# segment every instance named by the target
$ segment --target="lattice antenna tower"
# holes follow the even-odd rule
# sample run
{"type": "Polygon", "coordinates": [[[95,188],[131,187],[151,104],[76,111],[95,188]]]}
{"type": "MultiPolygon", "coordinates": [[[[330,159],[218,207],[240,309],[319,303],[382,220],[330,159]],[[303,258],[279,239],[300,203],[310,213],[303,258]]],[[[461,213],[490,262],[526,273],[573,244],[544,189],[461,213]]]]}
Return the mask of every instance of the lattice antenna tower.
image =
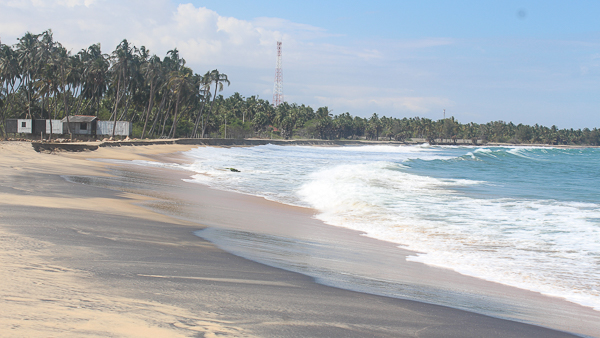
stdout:
{"type": "Polygon", "coordinates": [[[276,72],[274,84],[273,99],[273,106],[276,107],[284,101],[283,91],[282,68],[282,42],[278,40],[277,45],[277,59],[276,72]]]}

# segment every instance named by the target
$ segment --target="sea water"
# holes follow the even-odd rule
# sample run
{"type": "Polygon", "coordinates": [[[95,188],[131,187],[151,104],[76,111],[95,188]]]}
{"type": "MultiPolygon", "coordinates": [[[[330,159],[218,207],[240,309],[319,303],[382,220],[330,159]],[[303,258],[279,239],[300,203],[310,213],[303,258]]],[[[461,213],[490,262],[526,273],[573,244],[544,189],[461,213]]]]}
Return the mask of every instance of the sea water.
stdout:
{"type": "MultiPolygon", "coordinates": [[[[589,148],[576,149],[519,147],[396,146],[392,145],[329,147],[281,146],[265,146],[224,148],[202,147],[185,153],[195,161],[187,168],[195,173],[190,181],[205,184],[215,188],[259,196],[282,203],[312,208],[317,211],[317,218],[331,225],[357,230],[372,238],[394,243],[400,247],[416,251],[408,260],[454,270],[462,274],[559,297],[600,311],[600,150],[589,148]]],[[[330,270],[326,276],[314,276],[321,279],[336,278],[330,270]]],[[[273,265],[285,267],[285,256],[273,265]]]]}

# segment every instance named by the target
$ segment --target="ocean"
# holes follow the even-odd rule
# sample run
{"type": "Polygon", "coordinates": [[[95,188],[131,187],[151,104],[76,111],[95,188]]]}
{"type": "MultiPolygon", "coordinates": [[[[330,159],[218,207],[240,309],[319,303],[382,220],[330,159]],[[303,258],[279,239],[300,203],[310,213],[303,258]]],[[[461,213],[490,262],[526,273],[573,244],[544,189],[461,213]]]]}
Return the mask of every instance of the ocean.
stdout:
{"type": "MultiPolygon", "coordinates": [[[[314,209],[318,219],[329,225],[356,230],[371,238],[392,243],[398,247],[414,251],[406,260],[456,271],[461,274],[558,297],[600,311],[600,159],[600,150],[592,148],[571,149],[542,147],[520,147],[432,146],[426,144],[417,146],[378,145],[333,147],[281,146],[271,145],[233,148],[201,147],[184,153],[194,162],[184,167],[193,173],[189,184],[200,183],[215,188],[257,196],[281,203],[314,209]]],[[[335,239],[300,242],[289,239],[277,238],[224,229],[209,228],[196,234],[236,254],[270,265],[306,274],[325,284],[389,296],[436,302],[420,294],[423,290],[392,286],[393,280],[378,279],[347,268],[343,260],[361,260],[361,255],[350,248],[335,248],[335,239]]],[[[379,262],[379,268],[393,270],[393,259],[389,264],[379,262]]]]}

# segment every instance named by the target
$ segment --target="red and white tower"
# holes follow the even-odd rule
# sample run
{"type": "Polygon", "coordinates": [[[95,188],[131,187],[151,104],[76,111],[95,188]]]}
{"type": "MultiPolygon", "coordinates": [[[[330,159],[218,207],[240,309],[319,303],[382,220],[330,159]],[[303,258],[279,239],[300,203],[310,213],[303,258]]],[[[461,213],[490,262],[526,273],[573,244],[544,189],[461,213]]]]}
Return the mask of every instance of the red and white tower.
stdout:
{"type": "Polygon", "coordinates": [[[283,93],[282,72],[282,42],[278,40],[277,45],[277,62],[275,80],[274,84],[273,99],[273,106],[276,107],[284,101],[283,93]]]}

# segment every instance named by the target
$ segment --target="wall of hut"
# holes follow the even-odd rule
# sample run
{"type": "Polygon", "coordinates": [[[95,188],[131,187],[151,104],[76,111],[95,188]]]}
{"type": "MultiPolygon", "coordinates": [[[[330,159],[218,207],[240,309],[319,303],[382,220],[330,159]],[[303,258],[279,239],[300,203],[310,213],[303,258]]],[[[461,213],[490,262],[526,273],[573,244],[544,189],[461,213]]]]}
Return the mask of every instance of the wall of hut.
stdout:
{"type": "Polygon", "coordinates": [[[124,121],[117,121],[116,128],[114,121],[97,121],[97,135],[101,135],[112,136],[113,134],[113,128],[115,128],[115,131],[114,135],[123,136],[132,136],[132,122],[124,121]]]}
{"type": "MultiPolygon", "coordinates": [[[[6,119],[5,129],[8,134],[20,134],[37,136],[50,134],[50,130],[52,127],[52,134],[58,136],[68,134],[70,126],[70,131],[73,135],[84,136],[89,139],[97,136],[113,136],[114,121],[99,121],[95,120],[90,122],[65,122],[61,120],[52,120],[52,126],[50,126],[50,120],[14,119],[6,119]]],[[[114,136],[132,136],[133,127],[131,122],[125,121],[117,121],[115,132],[114,136]]]]}

